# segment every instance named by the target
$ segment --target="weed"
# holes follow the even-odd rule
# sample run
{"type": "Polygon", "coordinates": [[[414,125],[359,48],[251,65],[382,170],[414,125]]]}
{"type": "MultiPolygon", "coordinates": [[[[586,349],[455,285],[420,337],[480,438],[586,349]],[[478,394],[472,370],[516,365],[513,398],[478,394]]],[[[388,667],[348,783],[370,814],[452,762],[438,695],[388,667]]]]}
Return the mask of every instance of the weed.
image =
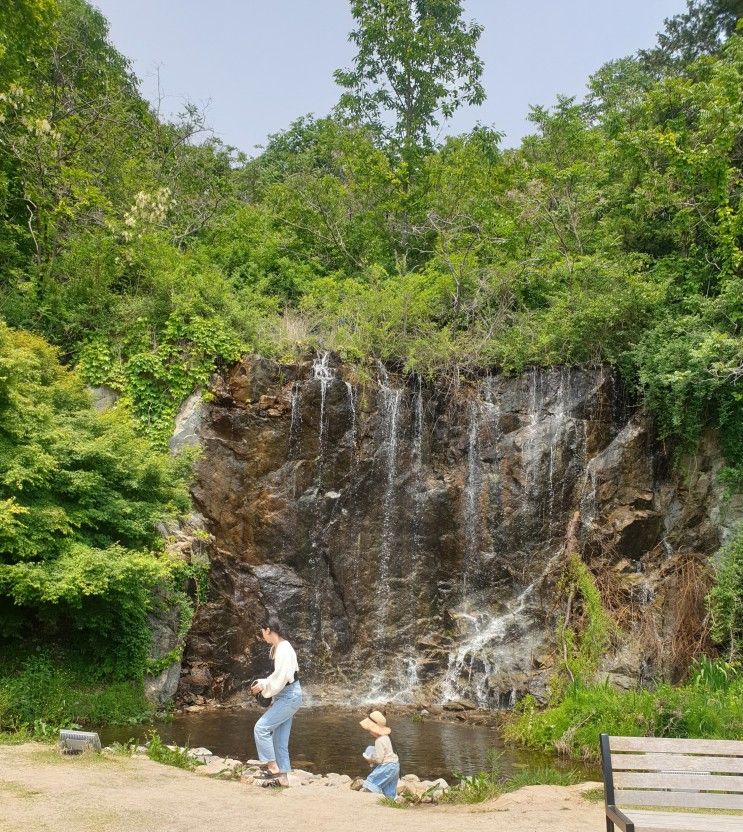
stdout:
{"type": "Polygon", "coordinates": [[[400,809],[404,809],[409,807],[408,801],[396,798],[386,797],[386,796],[380,798],[378,802],[380,806],[385,806],[389,808],[400,809]]]}
{"type": "Polygon", "coordinates": [[[0,792],[4,792],[10,794],[11,796],[25,799],[29,799],[39,795],[42,792],[30,789],[22,784],[11,781],[0,780],[0,792]]]}
{"type": "Polygon", "coordinates": [[[154,761],[164,764],[191,771],[195,769],[197,765],[201,765],[202,763],[193,759],[188,752],[188,747],[183,748],[175,747],[169,747],[163,743],[157,732],[153,731],[148,736],[149,741],[148,748],[148,757],[154,761]]]}
{"type": "Polygon", "coordinates": [[[581,797],[585,800],[591,802],[604,802],[604,791],[603,787],[596,787],[581,792],[581,797]]]}

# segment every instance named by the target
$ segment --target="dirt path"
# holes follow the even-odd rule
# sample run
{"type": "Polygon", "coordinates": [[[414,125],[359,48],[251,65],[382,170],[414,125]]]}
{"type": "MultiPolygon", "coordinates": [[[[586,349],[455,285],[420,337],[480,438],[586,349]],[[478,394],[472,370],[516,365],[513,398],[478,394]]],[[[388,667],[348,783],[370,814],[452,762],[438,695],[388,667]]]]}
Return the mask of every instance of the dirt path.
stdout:
{"type": "Polygon", "coordinates": [[[596,832],[603,828],[602,805],[584,801],[580,794],[588,785],[568,787],[529,787],[489,803],[470,807],[423,806],[399,810],[379,805],[375,795],[356,793],[345,787],[302,787],[266,793],[240,783],[214,780],[155,763],[144,757],[62,757],[45,745],[28,744],[20,746],[0,746],[0,832],[250,832],[270,828],[290,832],[353,832],[383,828],[387,832],[454,832],[465,828],[470,832],[549,832],[554,829],[569,829],[573,832],[596,832]]]}

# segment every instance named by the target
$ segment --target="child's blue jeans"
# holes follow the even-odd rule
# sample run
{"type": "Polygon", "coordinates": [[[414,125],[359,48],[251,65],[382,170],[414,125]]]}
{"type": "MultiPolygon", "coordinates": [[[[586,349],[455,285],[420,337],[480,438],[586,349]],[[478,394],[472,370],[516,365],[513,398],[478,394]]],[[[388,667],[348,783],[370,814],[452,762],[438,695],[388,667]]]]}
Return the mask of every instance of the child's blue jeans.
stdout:
{"type": "Polygon", "coordinates": [[[371,792],[380,793],[387,797],[392,798],[396,797],[396,791],[399,778],[399,763],[387,763],[378,765],[374,768],[366,779],[363,784],[364,788],[371,792]]]}

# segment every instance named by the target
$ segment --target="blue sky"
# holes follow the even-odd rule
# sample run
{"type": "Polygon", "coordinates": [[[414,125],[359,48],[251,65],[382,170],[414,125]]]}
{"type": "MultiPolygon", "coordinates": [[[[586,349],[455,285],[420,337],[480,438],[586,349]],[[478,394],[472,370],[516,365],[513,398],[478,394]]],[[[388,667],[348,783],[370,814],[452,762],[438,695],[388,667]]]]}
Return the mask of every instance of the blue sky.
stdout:
{"type": "MultiPolygon", "coordinates": [[[[163,115],[177,113],[187,99],[207,108],[208,122],[220,138],[253,155],[269,133],[285,128],[293,119],[310,112],[318,116],[327,114],[340,94],[332,79],[332,70],[349,64],[354,53],[346,37],[352,25],[348,0],[106,0],[92,0],[110,21],[112,42],[132,60],[145,96],[155,103],[159,99],[163,115]]],[[[484,84],[489,97],[483,106],[460,111],[443,132],[463,132],[479,122],[506,132],[506,146],[513,146],[531,129],[526,118],[530,104],[550,105],[558,94],[582,95],[587,77],[604,62],[651,45],[664,19],[684,9],[683,0],[465,0],[466,17],[486,26],[478,49],[485,62],[484,84]]]]}

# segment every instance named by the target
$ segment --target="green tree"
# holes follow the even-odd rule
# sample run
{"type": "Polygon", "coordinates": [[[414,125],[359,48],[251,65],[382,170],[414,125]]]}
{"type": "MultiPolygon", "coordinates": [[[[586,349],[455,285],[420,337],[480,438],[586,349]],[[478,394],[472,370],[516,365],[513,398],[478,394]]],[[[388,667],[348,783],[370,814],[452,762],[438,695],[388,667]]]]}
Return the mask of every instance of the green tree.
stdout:
{"type": "Polygon", "coordinates": [[[0,326],[0,641],[7,646],[19,642],[60,643],[95,657],[102,671],[123,677],[143,672],[151,638],[147,621],[154,586],[169,579],[176,565],[159,552],[156,522],[188,509],[187,491],[177,463],[136,435],[131,418],[119,408],[103,415],[96,413],[78,377],[58,363],[57,352],[37,336],[0,326]]]}
{"type": "Polygon", "coordinates": [[[641,61],[646,67],[657,75],[665,75],[682,68],[701,56],[715,53],[721,45],[735,30],[737,21],[743,16],[743,0],[687,0],[687,10],[664,20],[664,30],[658,34],[656,47],[648,50],[641,50],[638,54],[641,61]]]}
{"type": "Polygon", "coordinates": [[[349,37],[358,49],[352,69],[335,71],[335,80],[345,90],[338,106],[354,119],[371,126],[381,134],[389,136],[408,160],[416,148],[428,148],[431,144],[430,130],[440,125],[439,118],[447,119],[463,104],[477,105],[485,100],[485,92],[479,80],[484,66],[475,50],[483,28],[476,23],[463,21],[462,0],[352,0],[351,10],[357,25],[349,37]],[[385,113],[392,117],[394,124],[389,130],[385,123],[385,113]]]}

